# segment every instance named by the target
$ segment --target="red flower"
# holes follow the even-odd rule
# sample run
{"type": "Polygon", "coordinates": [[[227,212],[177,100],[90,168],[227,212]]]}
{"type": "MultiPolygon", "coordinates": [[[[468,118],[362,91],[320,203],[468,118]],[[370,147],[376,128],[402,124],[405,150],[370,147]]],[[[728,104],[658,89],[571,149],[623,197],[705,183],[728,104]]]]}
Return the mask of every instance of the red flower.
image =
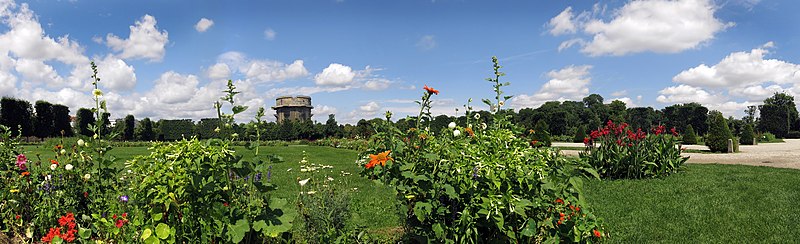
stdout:
{"type": "Polygon", "coordinates": [[[127,218],[128,214],[127,213],[123,213],[122,216],[122,218],[127,218]]]}
{"type": "Polygon", "coordinates": [[[559,198],[555,200],[555,203],[559,204],[563,204],[565,202],[561,199],[559,198]]]}
{"type": "Polygon", "coordinates": [[[655,135],[659,135],[665,131],[665,126],[661,125],[659,125],[659,126],[653,129],[653,131],[655,135]]]}
{"type": "Polygon", "coordinates": [[[121,228],[124,224],[125,223],[122,219],[118,219],[116,222],[115,226],[118,228],[121,228]]]}
{"type": "Polygon", "coordinates": [[[672,127],[671,130],[672,135],[674,136],[678,136],[678,133],[675,127],[672,127]]]}
{"type": "Polygon", "coordinates": [[[559,215],[562,219],[565,215],[564,213],[559,213],[559,215]]]}
{"type": "Polygon", "coordinates": [[[601,238],[602,237],[602,233],[600,232],[596,229],[593,230],[593,235],[598,238],[601,238]]]}
{"type": "Polygon", "coordinates": [[[586,146],[589,146],[591,142],[590,139],[591,138],[585,137],[583,141],[586,146]]]}
{"type": "Polygon", "coordinates": [[[15,219],[19,219],[22,217],[20,215],[16,215],[15,218],[15,219]]]}
{"type": "Polygon", "coordinates": [[[225,207],[229,207],[229,203],[228,202],[224,202],[223,204],[225,207]]]}
{"type": "Polygon", "coordinates": [[[88,192],[84,192],[83,194],[85,198],[88,198],[88,192]]]}
{"type": "Polygon", "coordinates": [[[58,165],[59,163],[59,162],[53,159],[50,160],[51,164],[53,164],[58,165]]]}
{"type": "Polygon", "coordinates": [[[535,146],[539,141],[538,140],[534,140],[530,143],[535,146]]]}
{"type": "Polygon", "coordinates": [[[59,228],[52,228],[52,226],[49,230],[48,234],[42,237],[42,242],[50,243],[54,237],[59,236],[57,237],[61,237],[61,229],[59,228]]]}
{"type": "Polygon", "coordinates": [[[113,219],[117,219],[117,215],[115,213],[112,217],[113,219]]]}
{"type": "Polygon", "coordinates": [[[439,93],[439,91],[433,88],[429,87],[426,85],[424,85],[423,89],[427,91],[430,94],[434,94],[438,95],[439,93]]]}

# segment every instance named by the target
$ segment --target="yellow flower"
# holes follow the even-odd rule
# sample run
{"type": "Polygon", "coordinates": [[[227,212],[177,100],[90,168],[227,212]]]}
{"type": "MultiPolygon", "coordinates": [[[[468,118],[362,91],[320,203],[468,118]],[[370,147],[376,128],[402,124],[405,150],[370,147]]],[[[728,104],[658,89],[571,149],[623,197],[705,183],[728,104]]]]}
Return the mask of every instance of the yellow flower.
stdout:
{"type": "Polygon", "coordinates": [[[103,92],[99,89],[94,89],[93,91],[93,95],[96,96],[102,96],[103,94],[103,92]]]}
{"type": "Polygon", "coordinates": [[[10,192],[12,193],[16,193],[20,191],[17,189],[11,189],[10,192]]]}

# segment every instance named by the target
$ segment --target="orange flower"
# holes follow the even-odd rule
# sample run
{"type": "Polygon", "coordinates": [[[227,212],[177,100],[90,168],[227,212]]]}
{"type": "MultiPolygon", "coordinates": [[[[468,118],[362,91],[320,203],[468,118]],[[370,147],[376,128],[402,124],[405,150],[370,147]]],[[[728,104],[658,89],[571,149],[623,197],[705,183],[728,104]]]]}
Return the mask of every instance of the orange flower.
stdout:
{"type": "Polygon", "coordinates": [[[28,176],[31,174],[27,171],[23,172],[20,174],[23,176],[28,176]]]}
{"type": "Polygon", "coordinates": [[[53,159],[50,160],[51,164],[55,164],[58,165],[59,163],[59,162],[53,159]]]}
{"type": "Polygon", "coordinates": [[[369,169],[374,167],[375,165],[380,164],[385,167],[386,162],[389,161],[394,160],[389,156],[388,156],[391,151],[392,150],[387,150],[387,151],[373,155],[369,155],[370,159],[371,158],[370,162],[364,166],[369,169]]]}
{"type": "Polygon", "coordinates": [[[426,85],[425,84],[423,89],[427,91],[427,92],[431,94],[435,94],[438,95],[439,93],[439,91],[433,88],[429,87],[426,85]]]}
{"type": "Polygon", "coordinates": [[[61,145],[56,145],[54,148],[57,150],[60,150],[64,147],[61,145]]]}
{"type": "Polygon", "coordinates": [[[596,229],[593,230],[593,235],[598,238],[601,238],[602,237],[602,233],[600,232],[596,229]]]}
{"type": "Polygon", "coordinates": [[[558,204],[562,204],[565,202],[561,199],[559,198],[554,202],[558,204]]]}
{"type": "Polygon", "coordinates": [[[470,137],[474,137],[474,130],[473,132],[472,128],[468,127],[466,129],[465,127],[465,131],[470,137]]]}

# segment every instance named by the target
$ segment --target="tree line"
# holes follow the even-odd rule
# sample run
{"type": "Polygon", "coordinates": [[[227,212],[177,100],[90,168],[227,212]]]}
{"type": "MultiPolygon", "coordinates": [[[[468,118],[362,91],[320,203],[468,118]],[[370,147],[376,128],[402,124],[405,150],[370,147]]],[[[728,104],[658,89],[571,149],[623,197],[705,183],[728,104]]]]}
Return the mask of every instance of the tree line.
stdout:
{"type": "MultiPolygon", "coordinates": [[[[709,129],[709,109],[698,103],[675,104],[658,110],[650,107],[627,107],[626,103],[616,100],[606,104],[602,95],[592,94],[579,101],[548,101],[537,108],[505,109],[498,111],[522,128],[544,130],[555,136],[578,136],[601,127],[606,121],[625,122],[635,129],[647,130],[659,124],[685,131],[690,127],[693,132],[703,136],[709,129]]],[[[126,141],[169,141],[196,136],[201,139],[225,137],[234,135],[243,140],[253,140],[259,133],[262,140],[313,140],[330,137],[341,138],[368,138],[374,131],[372,124],[383,118],[361,119],[355,125],[338,123],[332,113],[324,124],[310,120],[279,123],[264,121],[222,125],[217,118],[206,118],[195,122],[190,119],[177,119],[152,121],[149,117],[139,121],[132,115],[128,115],[111,126],[110,113],[100,113],[105,125],[100,130],[103,135],[116,135],[115,139],[126,141]]],[[[83,108],[77,110],[74,128],[71,123],[69,107],[40,100],[33,107],[28,101],[4,96],[0,102],[0,124],[11,127],[14,135],[31,136],[42,138],[79,135],[92,136],[89,127],[97,121],[91,109],[83,108]]],[[[760,132],[769,132],[780,138],[800,138],[800,119],[792,96],[785,93],[777,93],[764,100],[763,105],[746,107],[744,118],[738,119],[730,116],[726,121],[734,136],[739,136],[748,125],[760,132]]],[[[430,125],[433,131],[439,131],[454,121],[464,123],[466,116],[439,115],[432,118],[430,125]]],[[[417,118],[409,117],[393,121],[402,129],[410,129],[417,118]]],[[[492,117],[489,111],[478,111],[479,117],[476,124],[491,122],[492,117]]]]}

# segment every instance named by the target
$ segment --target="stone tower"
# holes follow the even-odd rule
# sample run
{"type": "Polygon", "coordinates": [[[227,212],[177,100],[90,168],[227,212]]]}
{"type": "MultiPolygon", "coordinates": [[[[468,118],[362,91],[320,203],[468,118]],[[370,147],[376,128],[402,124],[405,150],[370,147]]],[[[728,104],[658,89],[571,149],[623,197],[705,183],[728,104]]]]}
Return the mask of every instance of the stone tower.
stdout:
{"type": "Polygon", "coordinates": [[[278,123],[288,120],[310,120],[312,116],[311,111],[313,107],[311,104],[311,97],[307,96],[299,96],[295,97],[287,96],[281,96],[276,99],[276,105],[271,108],[276,110],[276,118],[278,123]]]}

